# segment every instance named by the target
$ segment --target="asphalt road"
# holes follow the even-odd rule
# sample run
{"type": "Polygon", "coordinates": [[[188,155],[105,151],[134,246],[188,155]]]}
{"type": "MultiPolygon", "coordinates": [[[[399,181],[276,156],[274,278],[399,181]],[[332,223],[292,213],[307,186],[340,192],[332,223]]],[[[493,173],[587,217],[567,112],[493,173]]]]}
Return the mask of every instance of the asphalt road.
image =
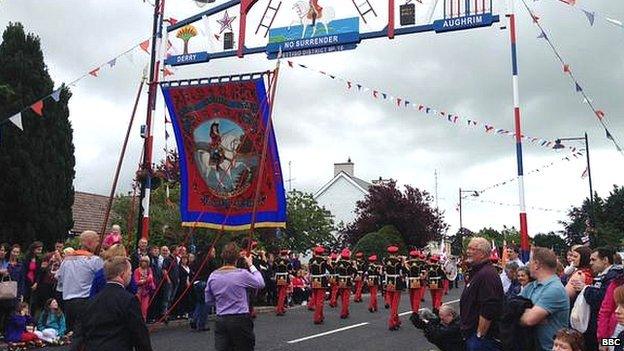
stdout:
{"type": "MultiPolygon", "coordinates": [[[[364,303],[350,303],[350,318],[343,320],[339,318],[340,304],[335,310],[325,305],[325,324],[315,326],[312,321],[312,312],[301,306],[289,309],[285,316],[278,317],[271,313],[259,314],[255,322],[256,346],[257,351],[281,350],[316,351],[329,349],[336,350],[382,350],[386,349],[399,350],[438,350],[433,345],[429,344],[421,331],[413,327],[409,321],[410,311],[408,296],[405,291],[402,296],[399,311],[403,325],[399,331],[389,331],[387,327],[388,310],[383,308],[383,300],[379,297],[380,309],[376,314],[367,311],[368,295],[364,295],[364,303]]],[[[168,326],[152,333],[152,343],[154,351],[189,350],[214,350],[214,336],[212,331],[200,332],[191,331],[186,324],[182,326],[168,326]]],[[[452,289],[444,298],[444,302],[452,302],[457,309],[461,289],[452,289]]],[[[421,306],[431,308],[431,300],[428,292],[421,306]]],[[[66,348],[48,348],[60,351],[66,348]]],[[[213,322],[209,322],[209,327],[213,329],[213,322]]]]}

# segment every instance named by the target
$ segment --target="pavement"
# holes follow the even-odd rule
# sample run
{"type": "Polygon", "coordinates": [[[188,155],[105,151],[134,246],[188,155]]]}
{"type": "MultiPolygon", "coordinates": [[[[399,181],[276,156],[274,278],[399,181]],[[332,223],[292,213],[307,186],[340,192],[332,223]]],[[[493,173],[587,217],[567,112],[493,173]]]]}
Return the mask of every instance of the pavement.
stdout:
{"type": "MultiPolygon", "coordinates": [[[[344,320],[339,318],[340,304],[335,308],[329,308],[326,303],[324,311],[325,319],[324,325],[314,325],[312,321],[313,312],[300,305],[289,309],[285,316],[275,316],[272,308],[262,308],[255,321],[256,351],[282,350],[315,351],[330,349],[335,350],[382,350],[387,349],[425,351],[438,349],[434,346],[428,343],[421,330],[416,329],[409,321],[410,309],[407,292],[403,292],[399,311],[403,327],[397,331],[389,331],[387,325],[389,310],[384,309],[381,296],[377,297],[380,309],[377,313],[370,313],[367,309],[369,296],[365,294],[363,303],[350,303],[350,317],[344,320]]],[[[151,336],[153,351],[190,350],[214,350],[214,321],[209,321],[211,331],[201,332],[191,331],[187,322],[181,323],[172,322],[167,326],[161,326],[155,329],[151,336]]],[[[461,291],[461,289],[451,289],[443,300],[451,303],[458,310],[461,291]]],[[[429,293],[426,293],[425,302],[421,303],[421,308],[426,307],[431,308],[431,299],[429,293]]],[[[65,347],[44,348],[44,350],[66,351],[65,347]]]]}

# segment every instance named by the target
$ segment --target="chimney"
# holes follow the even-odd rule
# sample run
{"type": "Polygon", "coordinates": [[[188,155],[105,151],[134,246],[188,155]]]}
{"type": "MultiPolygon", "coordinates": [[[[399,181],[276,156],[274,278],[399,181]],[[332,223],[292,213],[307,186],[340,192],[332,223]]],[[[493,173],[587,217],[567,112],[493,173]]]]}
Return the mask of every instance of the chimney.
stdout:
{"type": "Polygon", "coordinates": [[[354,177],[354,163],[352,163],[350,157],[349,157],[347,162],[345,163],[335,163],[334,166],[334,177],[340,173],[340,172],[344,172],[351,177],[354,177]]]}

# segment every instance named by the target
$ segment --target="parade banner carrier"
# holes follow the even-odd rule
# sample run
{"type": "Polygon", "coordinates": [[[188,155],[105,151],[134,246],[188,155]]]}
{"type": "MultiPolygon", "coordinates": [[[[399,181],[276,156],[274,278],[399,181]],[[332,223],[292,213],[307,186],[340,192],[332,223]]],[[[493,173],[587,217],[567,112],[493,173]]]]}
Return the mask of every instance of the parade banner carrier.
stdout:
{"type": "Polygon", "coordinates": [[[162,90],[171,117],[180,156],[181,182],[181,199],[180,208],[183,225],[228,230],[247,230],[252,227],[254,204],[256,209],[254,227],[285,227],[286,207],[282,175],[276,142],[272,127],[268,131],[268,136],[263,172],[260,168],[269,118],[269,106],[263,78],[231,82],[189,85],[162,83],[162,90]]]}

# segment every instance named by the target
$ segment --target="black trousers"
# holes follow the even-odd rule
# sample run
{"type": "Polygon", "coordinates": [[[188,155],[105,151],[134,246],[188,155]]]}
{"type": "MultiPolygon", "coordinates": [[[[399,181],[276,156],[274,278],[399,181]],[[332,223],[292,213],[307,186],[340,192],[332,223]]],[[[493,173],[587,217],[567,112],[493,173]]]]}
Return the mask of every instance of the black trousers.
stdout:
{"type": "Polygon", "coordinates": [[[218,351],[250,351],[255,349],[255,335],[253,329],[253,321],[249,314],[237,314],[235,315],[229,315],[217,316],[215,326],[215,349],[218,351]]]}
{"type": "Polygon", "coordinates": [[[83,331],[82,320],[88,306],[89,298],[75,298],[77,299],[64,300],[64,305],[67,324],[67,330],[70,330],[74,332],[73,339],[70,350],[79,350],[83,343],[83,331]]]}

